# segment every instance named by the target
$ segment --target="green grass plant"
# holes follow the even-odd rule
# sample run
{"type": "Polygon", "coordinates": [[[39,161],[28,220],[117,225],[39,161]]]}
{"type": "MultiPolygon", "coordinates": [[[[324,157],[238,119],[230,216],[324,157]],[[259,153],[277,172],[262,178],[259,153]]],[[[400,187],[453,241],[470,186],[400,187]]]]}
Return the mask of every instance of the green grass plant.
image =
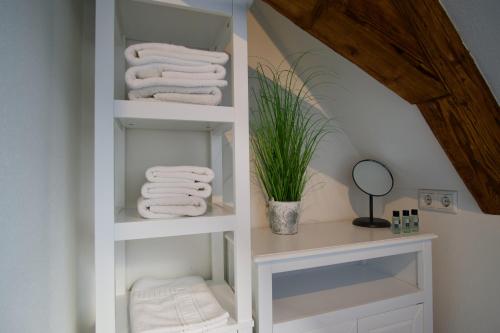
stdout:
{"type": "Polygon", "coordinates": [[[256,77],[258,85],[258,89],[253,90],[253,96],[256,102],[256,110],[252,112],[251,133],[251,143],[255,158],[256,173],[269,200],[290,202],[295,201],[300,201],[305,187],[308,180],[307,169],[320,142],[330,130],[329,119],[315,109],[309,90],[316,85],[324,73],[314,70],[298,72],[298,67],[303,57],[303,54],[285,68],[282,63],[277,67],[272,65],[259,63],[256,69],[256,77]]]}

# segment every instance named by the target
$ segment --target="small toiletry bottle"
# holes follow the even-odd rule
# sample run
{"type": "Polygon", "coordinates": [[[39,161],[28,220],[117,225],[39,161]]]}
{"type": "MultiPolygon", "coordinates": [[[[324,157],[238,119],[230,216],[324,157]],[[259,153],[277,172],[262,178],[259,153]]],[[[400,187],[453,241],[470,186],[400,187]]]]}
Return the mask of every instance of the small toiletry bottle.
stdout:
{"type": "Polygon", "coordinates": [[[419,230],[419,223],[418,210],[416,209],[412,209],[411,212],[410,221],[411,219],[411,231],[414,232],[418,232],[419,230]]]}
{"type": "Polygon", "coordinates": [[[402,223],[403,234],[404,233],[410,233],[411,231],[411,226],[409,214],[409,210],[403,210],[402,223]]]}
{"type": "Polygon", "coordinates": [[[401,227],[400,212],[398,211],[393,211],[391,229],[394,234],[400,234],[401,232],[401,227]]]}

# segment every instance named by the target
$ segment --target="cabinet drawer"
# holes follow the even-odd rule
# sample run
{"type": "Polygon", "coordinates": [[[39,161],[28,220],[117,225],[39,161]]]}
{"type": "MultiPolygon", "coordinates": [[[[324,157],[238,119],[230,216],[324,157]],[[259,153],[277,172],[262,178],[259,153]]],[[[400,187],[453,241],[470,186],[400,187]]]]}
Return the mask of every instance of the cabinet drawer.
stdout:
{"type": "Polygon", "coordinates": [[[355,321],[349,321],[351,322],[346,322],[341,324],[337,324],[332,326],[328,326],[323,328],[310,330],[311,331],[306,331],[303,333],[356,333],[357,331],[357,322],[355,321]]]}
{"type": "Polygon", "coordinates": [[[360,319],[358,322],[358,333],[423,333],[423,307],[422,303],[417,305],[413,306],[388,312],[360,319]]]}

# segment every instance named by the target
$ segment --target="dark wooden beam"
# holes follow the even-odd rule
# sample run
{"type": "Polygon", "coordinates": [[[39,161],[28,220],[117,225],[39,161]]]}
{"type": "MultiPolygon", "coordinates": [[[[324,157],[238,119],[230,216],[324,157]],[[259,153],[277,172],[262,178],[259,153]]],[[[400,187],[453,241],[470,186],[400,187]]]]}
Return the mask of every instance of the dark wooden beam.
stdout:
{"type": "Polygon", "coordinates": [[[286,17],[334,50],[364,70],[410,103],[417,104],[427,122],[451,161],[484,213],[500,214],[500,108],[451,22],[437,0],[264,0],[286,17]]]}
{"type": "Polygon", "coordinates": [[[450,93],[450,97],[419,104],[419,108],[459,174],[484,213],[500,214],[500,109],[494,97],[446,13],[437,0],[395,0],[394,2],[403,16],[407,18],[419,43],[429,62],[439,76],[443,84],[450,93]]]}
{"type": "Polygon", "coordinates": [[[500,214],[500,153],[499,126],[495,121],[488,122],[486,118],[480,115],[477,116],[467,104],[459,104],[455,97],[450,97],[424,103],[419,105],[419,109],[452,163],[483,212],[491,214],[500,214]]]}
{"type": "MultiPolygon", "coordinates": [[[[418,56],[418,45],[412,49],[404,47],[405,43],[399,43],[407,34],[401,33],[401,38],[397,39],[395,31],[405,31],[407,27],[398,27],[392,30],[395,33],[388,37],[372,26],[366,21],[367,15],[356,19],[353,14],[354,10],[349,1],[336,0],[296,1],[274,0],[264,0],[269,4],[296,24],[354,63],[409,102],[414,104],[444,96],[448,93],[434,74],[418,56]]],[[[382,26],[381,22],[373,25],[382,26]]],[[[398,20],[393,23],[398,25],[398,20]]],[[[405,44],[412,44],[411,41],[405,44]]]]}
{"type": "Polygon", "coordinates": [[[437,75],[427,63],[426,58],[419,46],[418,42],[411,32],[411,28],[408,21],[401,16],[398,9],[393,5],[392,0],[351,0],[347,1],[341,0],[330,1],[334,9],[343,13],[354,21],[368,29],[377,31],[386,41],[386,43],[403,55],[413,66],[419,68],[433,78],[438,79],[437,75]]]}

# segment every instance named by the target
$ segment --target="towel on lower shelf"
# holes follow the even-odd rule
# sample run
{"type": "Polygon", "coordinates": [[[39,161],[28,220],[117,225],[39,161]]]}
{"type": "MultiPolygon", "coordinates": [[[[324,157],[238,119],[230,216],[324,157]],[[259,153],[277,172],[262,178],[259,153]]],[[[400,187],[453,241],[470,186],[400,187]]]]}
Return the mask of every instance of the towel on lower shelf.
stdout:
{"type": "Polygon", "coordinates": [[[227,53],[193,49],[182,46],[160,43],[141,43],[129,46],[125,51],[125,57],[128,63],[134,66],[152,63],[163,63],[196,66],[201,66],[207,64],[224,64],[228,61],[229,57],[227,53]]]}
{"type": "Polygon", "coordinates": [[[158,198],[152,198],[148,199],[141,197],[138,199],[137,206],[138,212],[142,217],[154,219],[155,218],[172,218],[180,216],[199,216],[205,214],[207,210],[207,205],[204,199],[202,198],[184,195],[184,196],[178,195],[180,196],[170,196],[158,198]]]}
{"type": "Polygon", "coordinates": [[[164,183],[154,183],[148,182],[143,185],[141,189],[141,195],[145,198],[157,198],[173,196],[184,195],[188,195],[197,197],[202,198],[208,198],[212,192],[212,188],[209,184],[200,182],[184,182],[180,182],[164,183]]]}
{"type": "Polygon", "coordinates": [[[159,182],[166,182],[170,183],[174,182],[191,181],[209,183],[214,179],[214,174],[213,170],[205,167],[189,166],[174,166],[170,167],[166,166],[157,166],[147,169],[145,174],[148,181],[156,183],[159,182]]]}
{"type": "Polygon", "coordinates": [[[222,99],[222,91],[217,87],[186,87],[164,86],[156,86],[154,87],[150,87],[128,91],[128,96],[130,100],[162,101],[209,105],[219,105],[222,99]]]}
{"type": "Polygon", "coordinates": [[[226,325],[230,316],[220,305],[202,278],[198,276],[189,276],[177,279],[163,280],[146,278],[135,281],[130,294],[129,310],[132,333],[170,333],[185,332],[202,333],[226,325]]]}

